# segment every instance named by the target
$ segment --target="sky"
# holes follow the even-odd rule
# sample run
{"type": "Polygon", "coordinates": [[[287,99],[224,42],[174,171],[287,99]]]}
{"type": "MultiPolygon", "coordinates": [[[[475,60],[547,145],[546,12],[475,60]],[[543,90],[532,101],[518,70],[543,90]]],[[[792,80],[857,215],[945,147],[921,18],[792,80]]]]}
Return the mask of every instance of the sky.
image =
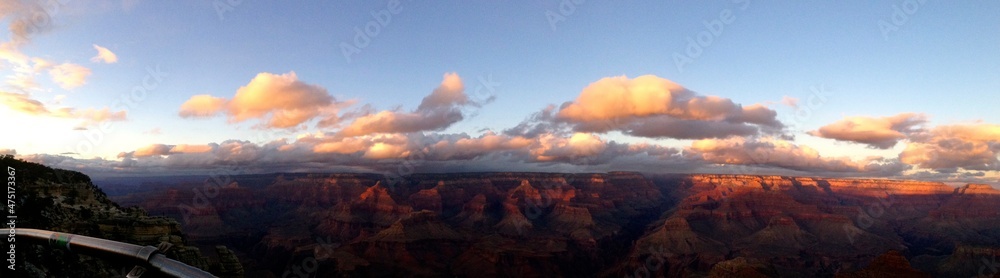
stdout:
{"type": "Polygon", "coordinates": [[[413,172],[487,171],[603,172],[608,171],[739,173],[913,179],[1000,184],[1000,113],[996,113],[1000,81],[1000,1],[948,3],[922,0],[771,3],[748,0],[701,2],[679,1],[636,1],[625,4],[608,1],[326,1],[319,3],[238,0],[158,1],[0,0],[0,113],[6,132],[0,138],[0,153],[100,177],[201,174],[223,171],[247,173],[359,171],[401,175],[413,172]]]}

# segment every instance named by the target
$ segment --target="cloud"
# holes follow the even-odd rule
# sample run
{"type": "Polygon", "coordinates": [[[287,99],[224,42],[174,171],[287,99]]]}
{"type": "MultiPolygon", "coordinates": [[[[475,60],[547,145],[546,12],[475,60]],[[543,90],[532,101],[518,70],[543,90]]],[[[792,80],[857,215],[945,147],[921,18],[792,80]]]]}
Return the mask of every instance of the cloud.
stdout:
{"type": "Polygon", "coordinates": [[[626,170],[630,167],[663,167],[680,164],[679,150],[648,144],[626,144],[605,140],[596,135],[580,133],[569,136],[549,134],[535,138],[502,135],[489,132],[475,137],[464,134],[382,134],[347,137],[335,136],[333,132],[303,134],[292,142],[280,139],[263,144],[232,140],[216,143],[192,145],[153,144],[119,154],[120,162],[109,166],[104,160],[94,162],[100,164],[86,170],[101,174],[153,174],[166,171],[173,173],[201,173],[235,165],[259,171],[338,171],[391,172],[398,171],[403,164],[421,171],[478,170],[537,170],[566,171],[577,166],[598,171],[603,167],[626,170]]]}
{"type": "Polygon", "coordinates": [[[488,155],[494,153],[508,152],[518,150],[525,150],[535,143],[535,140],[518,136],[511,136],[499,135],[492,132],[488,132],[478,137],[473,137],[461,135],[445,136],[440,136],[436,139],[431,139],[428,148],[429,152],[428,157],[440,160],[460,160],[471,159],[488,155]]]}
{"type": "Polygon", "coordinates": [[[181,106],[179,116],[186,118],[196,118],[211,117],[221,113],[226,115],[229,122],[234,123],[242,122],[252,119],[258,119],[262,122],[257,127],[270,128],[296,128],[313,119],[322,117],[326,125],[332,125],[329,119],[336,118],[339,110],[352,102],[338,102],[322,87],[299,81],[294,71],[284,74],[261,73],[256,76],[246,85],[239,88],[232,99],[228,99],[206,95],[197,95],[190,98],[181,106]]]}
{"type": "Polygon", "coordinates": [[[667,116],[657,116],[648,118],[641,121],[634,121],[620,128],[625,134],[642,137],[686,139],[723,138],[734,136],[750,136],[758,133],[758,128],[752,125],[741,123],[736,123],[721,121],[704,121],[679,119],[667,116]]]}
{"type": "Polygon", "coordinates": [[[161,128],[157,127],[143,132],[143,134],[156,135],[161,135],[162,133],[162,132],[161,128]]]}
{"type": "Polygon", "coordinates": [[[908,137],[906,135],[919,131],[919,127],[927,121],[923,114],[911,113],[904,113],[893,116],[876,118],[874,117],[848,117],[842,120],[822,127],[817,130],[808,132],[808,134],[824,138],[867,144],[872,148],[887,149],[895,146],[897,142],[908,137]]]}
{"type": "Polygon", "coordinates": [[[835,172],[877,175],[883,176],[890,175],[896,175],[910,167],[895,160],[876,157],[869,158],[859,161],[852,160],[848,158],[834,158],[821,156],[818,151],[810,147],[797,145],[788,141],[766,137],[758,139],[749,139],[738,137],[724,139],[707,139],[695,141],[685,151],[686,156],[699,158],[709,163],[733,165],[750,165],[780,168],[811,173],[835,172]]]}
{"type": "Polygon", "coordinates": [[[460,77],[454,73],[446,73],[440,85],[424,98],[418,108],[412,112],[392,111],[369,112],[360,116],[340,131],[340,136],[357,136],[382,133],[405,133],[442,130],[463,119],[463,114],[460,108],[464,106],[477,106],[481,104],[470,101],[464,91],[464,86],[460,77]]]}
{"type": "Polygon", "coordinates": [[[116,63],[118,60],[117,55],[108,49],[95,44],[93,46],[98,52],[96,56],[89,59],[93,62],[98,63],[102,62],[107,64],[116,63]]]}
{"type": "Polygon", "coordinates": [[[66,90],[70,90],[81,86],[86,83],[86,78],[91,74],[91,70],[85,67],[76,64],[68,63],[64,63],[52,67],[49,71],[49,73],[53,81],[66,90]]]}
{"type": "Polygon", "coordinates": [[[41,102],[32,98],[27,94],[4,92],[0,91],[0,104],[4,105],[13,110],[29,115],[76,119],[81,120],[81,122],[76,129],[83,129],[107,121],[123,121],[127,119],[127,111],[112,111],[108,108],[97,109],[91,108],[81,109],[77,109],[69,107],[50,108],[41,102]]]}
{"type": "Polygon", "coordinates": [[[26,114],[37,115],[47,115],[51,113],[49,111],[44,104],[37,100],[33,99],[28,94],[23,94],[7,92],[0,92],[0,101],[9,108],[26,114]]]}
{"type": "Polygon", "coordinates": [[[797,98],[787,96],[783,96],[780,102],[781,104],[786,105],[792,108],[798,108],[798,105],[799,99],[797,98]]]}
{"type": "MultiPolygon", "coordinates": [[[[133,152],[134,157],[144,157],[158,155],[166,155],[170,154],[170,150],[172,146],[161,144],[155,144],[147,146],[138,149],[133,152]]],[[[125,156],[120,154],[119,157],[125,156]]]]}
{"type": "Polygon", "coordinates": [[[320,153],[331,153],[348,154],[361,152],[368,149],[372,145],[372,141],[367,138],[348,137],[335,141],[329,141],[320,143],[312,147],[313,152],[320,153]]]}
{"type": "Polygon", "coordinates": [[[33,91],[39,89],[39,85],[36,81],[36,76],[46,70],[52,69],[55,65],[51,62],[42,58],[32,57],[22,54],[10,43],[2,43],[0,46],[0,62],[6,62],[13,73],[7,76],[5,83],[10,86],[15,90],[23,92],[33,91]]]}
{"type": "Polygon", "coordinates": [[[547,161],[571,159],[579,157],[586,157],[598,154],[606,148],[606,143],[594,134],[576,133],[569,138],[560,137],[555,135],[549,134],[539,137],[537,146],[531,149],[531,153],[536,160],[541,161],[547,161]]]}
{"type": "Polygon", "coordinates": [[[968,124],[966,125],[950,125],[938,126],[929,131],[909,136],[912,142],[908,143],[905,150],[899,154],[899,159],[903,162],[927,169],[933,169],[940,172],[953,172],[960,168],[968,170],[1000,170],[1000,162],[997,157],[1000,153],[1000,125],[990,124],[968,124]]]}
{"type": "Polygon", "coordinates": [[[778,134],[785,126],[776,119],[776,112],[760,104],[742,106],[729,99],[715,96],[702,96],[669,80],[651,75],[645,75],[630,79],[624,76],[603,78],[587,86],[574,101],[565,103],[557,109],[550,107],[514,128],[504,131],[510,134],[536,134],[545,129],[552,131],[566,127],[576,132],[599,132],[619,131],[634,136],[658,138],[695,139],[753,135],[761,133],[778,134]]]}
{"type": "Polygon", "coordinates": [[[418,105],[417,111],[431,111],[436,109],[447,108],[454,106],[467,104],[469,100],[467,96],[464,92],[464,85],[459,75],[455,73],[445,73],[441,83],[431,94],[424,98],[419,106],[418,105]]]}
{"type": "Polygon", "coordinates": [[[190,98],[181,106],[179,114],[181,117],[188,118],[190,117],[199,118],[211,117],[223,112],[227,104],[227,99],[216,97],[209,95],[195,95],[190,98]]]}
{"type": "Polygon", "coordinates": [[[112,111],[108,108],[96,109],[88,108],[86,109],[63,109],[70,117],[84,120],[82,127],[92,126],[105,121],[124,121],[127,117],[127,111],[112,111]]]}

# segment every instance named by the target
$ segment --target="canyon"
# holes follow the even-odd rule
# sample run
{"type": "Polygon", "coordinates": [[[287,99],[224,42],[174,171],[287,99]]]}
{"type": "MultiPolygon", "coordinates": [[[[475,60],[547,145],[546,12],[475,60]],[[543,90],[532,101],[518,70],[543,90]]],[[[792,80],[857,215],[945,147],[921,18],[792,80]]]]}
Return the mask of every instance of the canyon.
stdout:
{"type": "Polygon", "coordinates": [[[1000,277],[1000,192],[987,184],[964,184],[957,187],[938,182],[750,175],[609,173],[499,173],[412,174],[395,180],[376,174],[328,174],[286,173],[220,176],[191,179],[101,186],[120,205],[140,207],[154,215],[180,219],[180,228],[194,246],[229,245],[242,264],[248,277],[322,277],[331,275],[429,277],[449,276],[522,277],[885,277],[890,274],[900,277],[1000,277]]]}

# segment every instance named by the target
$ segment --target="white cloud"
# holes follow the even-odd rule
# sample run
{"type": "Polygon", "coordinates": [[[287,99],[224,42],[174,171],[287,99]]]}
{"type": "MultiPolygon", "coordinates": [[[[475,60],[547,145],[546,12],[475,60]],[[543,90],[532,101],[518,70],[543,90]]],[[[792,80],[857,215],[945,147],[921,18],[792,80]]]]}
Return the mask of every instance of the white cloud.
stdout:
{"type": "Polygon", "coordinates": [[[90,59],[93,62],[98,63],[102,62],[107,64],[116,63],[118,59],[117,55],[108,49],[95,44],[92,46],[97,50],[98,54],[90,59]]]}

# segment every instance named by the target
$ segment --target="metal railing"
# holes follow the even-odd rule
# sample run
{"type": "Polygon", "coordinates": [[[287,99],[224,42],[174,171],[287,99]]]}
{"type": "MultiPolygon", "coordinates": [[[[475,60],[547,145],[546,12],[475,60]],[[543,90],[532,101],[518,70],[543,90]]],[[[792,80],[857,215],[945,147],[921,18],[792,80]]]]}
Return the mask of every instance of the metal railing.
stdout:
{"type": "MultiPolygon", "coordinates": [[[[159,248],[152,246],[142,246],[98,238],[66,233],[35,229],[18,228],[15,233],[19,237],[24,237],[39,242],[47,241],[50,246],[58,248],[64,248],[69,251],[107,259],[123,259],[131,261],[142,267],[153,269],[162,273],[176,277],[217,277],[205,271],[169,258],[159,252],[159,248]]],[[[129,277],[142,275],[143,270],[134,271],[129,273],[129,277]]]]}

